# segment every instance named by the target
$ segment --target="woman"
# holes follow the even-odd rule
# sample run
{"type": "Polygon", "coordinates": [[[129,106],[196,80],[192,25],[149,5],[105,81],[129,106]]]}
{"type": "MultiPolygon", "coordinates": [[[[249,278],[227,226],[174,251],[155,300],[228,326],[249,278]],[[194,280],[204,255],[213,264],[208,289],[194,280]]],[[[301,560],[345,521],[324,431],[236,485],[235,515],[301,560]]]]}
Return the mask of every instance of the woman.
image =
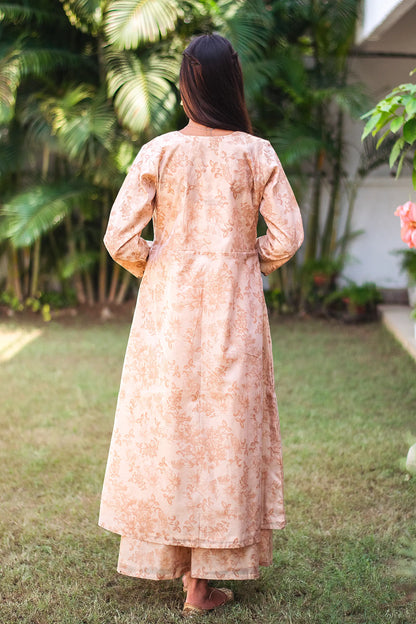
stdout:
{"type": "Polygon", "coordinates": [[[182,578],[187,595],[184,613],[207,611],[232,600],[231,590],[210,588],[208,579],[257,579],[260,565],[266,566],[272,563],[272,529],[284,528],[281,450],[270,335],[261,278],[285,263],[303,242],[303,229],[297,203],[271,143],[253,136],[245,104],[241,65],[229,41],[215,34],[195,37],[184,53],[180,74],[180,93],[189,124],[182,130],[159,136],[142,147],[113,205],[105,238],[107,248],[113,259],[142,280],[127,348],[101,504],[100,526],[121,535],[118,571],[131,576],[154,579],[182,578]],[[255,239],[259,209],[269,227],[265,236],[255,239]],[[154,243],[143,240],[139,234],[153,217],[154,243]]]}

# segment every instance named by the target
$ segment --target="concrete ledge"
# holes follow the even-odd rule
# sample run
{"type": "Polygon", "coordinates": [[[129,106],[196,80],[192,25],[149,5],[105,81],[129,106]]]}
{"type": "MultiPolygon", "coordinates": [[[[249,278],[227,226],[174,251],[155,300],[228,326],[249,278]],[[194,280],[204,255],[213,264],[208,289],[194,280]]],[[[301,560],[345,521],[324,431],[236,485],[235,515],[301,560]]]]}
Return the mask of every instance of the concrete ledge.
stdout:
{"type": "Polygon", "coordinates": [[[415,328],[414,330],[415,321],[410,318],[411,309],[409,306],[399,305],[380,305],[379,308],[381,314],[382,320],[385,325],[408,352],[416,361],[416,349],[415,328]]]}

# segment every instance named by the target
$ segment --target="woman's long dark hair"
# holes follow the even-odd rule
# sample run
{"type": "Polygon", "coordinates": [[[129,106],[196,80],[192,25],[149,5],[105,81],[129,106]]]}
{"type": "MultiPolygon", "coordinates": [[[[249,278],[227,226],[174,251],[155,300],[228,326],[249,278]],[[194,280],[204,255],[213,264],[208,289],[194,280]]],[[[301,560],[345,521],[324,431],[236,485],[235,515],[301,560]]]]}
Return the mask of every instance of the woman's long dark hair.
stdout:
{"type": "Polygon", "coordinates": [[[190,119],[207,127],[252,133],[252,128],[245,101],[243,79],[241,65],[237,54],[228,40],[217,34],[200,35],[193,39],[184,52],[180,72],[179,86],[181,97],[185,112],[190,119]]]}

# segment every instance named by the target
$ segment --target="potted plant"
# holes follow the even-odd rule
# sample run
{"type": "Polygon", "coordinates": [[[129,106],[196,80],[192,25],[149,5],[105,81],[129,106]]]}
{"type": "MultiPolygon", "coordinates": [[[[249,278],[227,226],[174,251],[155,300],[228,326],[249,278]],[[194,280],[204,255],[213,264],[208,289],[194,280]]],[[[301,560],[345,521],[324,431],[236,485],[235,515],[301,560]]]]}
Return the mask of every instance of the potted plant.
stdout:
{"type": "Polygon", "coordinates": [[[342,268],[342,263],[341,259],[323,258],[311,260],[304,263],[303,270],[304,274],[311,280],[313,284],[319,288],[324,286],[327,287],[334,283],[334,282],[342,268]]]}
{"type": "Polygon", "coordinates": [[[341,318],[346,322],[356,322],[371,321],[377,319],[377,304],[381,302],[382,298],[379,290],[375,284],[368,282],[361,285],[352,282],[347,286],[331,294],[326,298],[325,303],[328,309],[339,309],[340,304],[342,304],[341,318]]]}
{"type": "Polygon", "coordinates": [[[302,297],[307,312],[316,315],[326,315],[325,299],[336,289],[336,280],[342,269],[342,263],[341,259],[323,258],[311,260],[305,262],[302,268],[302,297]]]}
{"type": "Polygon", "coordinates": [[[408,249],[400,250],[396,253],[402,257],[400,263],[401,269],[407,273],[408,287],[407,285],[408,293],[409,303],[411,307],[416,307],[416,249],[412,248],[408,249]]]}

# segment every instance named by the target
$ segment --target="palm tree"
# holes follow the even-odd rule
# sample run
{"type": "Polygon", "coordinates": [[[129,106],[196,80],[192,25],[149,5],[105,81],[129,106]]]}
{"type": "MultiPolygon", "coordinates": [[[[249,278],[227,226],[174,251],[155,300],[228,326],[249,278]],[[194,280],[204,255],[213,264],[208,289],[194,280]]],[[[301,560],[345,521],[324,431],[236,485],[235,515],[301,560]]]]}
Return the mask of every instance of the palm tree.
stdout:
{"type": "Polygon", "coordinates": [[[22,267],[26,278],[28,259],[32,262],[32,279],[28,290],[8,281],[20,297],[36,292],[43,258],[51,259],[57,276],[66,283],[71,279],[80,302],[94,302],[96,284],[100,301],[121,299],[130,283],[127,272],[120,278],[120,269],[115,267],[110,278],[107,258],[101,239],[113,198],[129,163],[142,142],[172,127],[178,114],[178,94],[176,84],[184,38],[194,31],[217,28],[233,39],[242,56],[249,62],[258,61],[263,42],[263,35],[270,26],[269,16],[261,0],[249,0],[239,3],[221,0],[218,4],[203,0],[192,5],[172,0],[124,0],[120,2],[106,2],[99,0],[68,0],[62,5],[56,0],[41,0],[36,10],[17,2],[0,5],[6,30],[0,64],[0,99],[1,121],[4,132],[10,133],[12,125],[17,126],[32,152],[32,159],[23,151],[13,169],[3,172],[2,183],[7,190],[0,236],[10,243],[17,274],[22,267]],[[49,29],[52,24],[55,32],[51,42],[49,29]]]}
{"type": "Polygon", "coordinates": [[[9,150],[16,136],[20,136],[19,145],[26,147],[18,151],[8,170],[1,171],[1,184],[5,191],[2,197],[6,202],[1,213],[2,224],[1,229],[2,238],[9,242],[6,246],[12,268],[10,273],[13,277],[8,284],[20,298],[36,293],[38,286],[42,234],[58,226],[74,200],[77,189],[59,184],[49,187],[41,183],[42,179],[51,182],[49,174],[52,155],[54,159],[53,167],[59,167],[61,154],[58,141],[40,115],[38,119],[37,136],[38,142],[29,141],[35,125],[28,111],[36,108],[45,90],[56,91],[63,68],[67,76],[89,74],[95,68],[90,58],[76,50],[80,42],[84,43],[85,37],[74,40],[68,20],[58,3],[43,0],[37,10],[16,3],[0,4],[5,25],[0,66],[0,109],[2,113],[0,121],[2,134],[6,137],[9,150]],[[37,98],[32,95],[34,84],[38,94],[37,98]],[[55,28],[51,36],[48,29],[51,25],[55,28]],[[51,89],[51,77],[57,81],[51,89]]]}
{"type": "MultiPolygon", "coordinates": [[[[32,159],[23,150],[13,166],[1,171],[1,184],[9,198],[2,210],[1,238],[9,241],[9,255],[14,267],[7,285],[22,298],[37,291],[40,266],[40,240],[48,233],[46,245],[54,249],[56,269],[61,279],[73,278],[79,301],[93,303],[95,296],[90,271],[99,263],[98,282],[99,300],[105,302],[107,287],[107,258],[101,239],[112,201],[126,168],[126,156],[131,161],[135,151],[131,139],[116,122],[111,101],[106,94],[106,82],[116,93],[114,68],[127,60],[125,51],[103,53],[103,2],[79,0],[65,4],[66,14],[54,15],[59,1],[43,0],[42,9],[33,9],[19,5],[0,5],[9,29],[2,51],[4,55],[0,67],[0,95],[2,134],[14,138],[11,128],[16,125],[32,150],[32,159]],[[30,34],[34,24],[59,24],[61,47],[57,49],[33,43],[30,34]],[[26,269],[31,255],[33,267],[31,285],[25,289],[18,277],[24,264],[26,269]],[[78,81],[69,81],[76,74],[69,72],[63,80],[58,71],[64,66],[70,70],[72,66],[78,69],[78,81]],[[62,238],[62,228],[66,233],[64,246],[58,253],[53,238],[53,231],[62,238]],[[69,49],[68,32],[73,36],[71,23],[77,31],[75,51],[69,49]],[[22,21],[28,29],[15,40],[14,33],[22,21]],[[37,78],[36,92],[27,88],[28,78],[37,78]],[[51,88],[50,75],[54,70],[61,82],[51,88]],[[86,64],[89,70],[89,82],[78,82],[88,74],[81,69],[86,64]],[[85,45],[90,54],[80,52],[85,45]],[[19,261],[19,252],[25,259],[19,261]]],[[[141,123],[124,123],[137,131],[149,131],[150,119],[161,100],[159,68],[155,68],[156,80],[151,74],[142,81],[150,100],[144,102],[145,114],[141,114],[141,123]]],[[[109,285],[109,299],[116,299],[119,272],[116,268],[109,285]]],[[[119,301],[128,286],[127,273],[122,279],[118,294],[119,301]]],[[[130,85],[121,87],[118,100],[128,97],[130,85]]],[[[4,146],[4,152],[14,150],[11,141],[4,146]]],[[[148,67],[152,58],[146,60],[148,67]]]]}
{"type": "Polygon", "coordinates": [[[343,174],[342,163],[345,149],[344,130],[344,115],[359,117],[366,104],[362,86],[350,83],[348,72],[348,53],[352,43],[360,6],[359,0],[337,0],[325,3],[314,0],[284,0],[272,4],[276,22],[280,28],[268,50],[268,61],[274,60],[274,71],[258,103],[258,120],[264,129],[268,129],[283,161],[296,175],[302,174],[312,181],[310,210],[308,215],[305,248],[305,260],[313,260],[318,256],[329,257],[335,253],[340,186],[343,174]],[[320,229],[322,202],[322,187],[324,178],[331,180],[329,202],[322,233],[320,229]]]}
{"type": "MultiPolygon", "coordinates": [[[[347,57],[360,2],[347,0],[324,3],[313,0],[276,0],[266,5],[262,0],[124,0],[39,0],[35,9],[22,0],[0,3],[2,19],[2,41],[0,45],[0,151],[8,157],[0,167],[1,204],[0,209],[0,241],[10,260],[9,287],[22,297],[47,284],[51,270],[65,288],[75,288],[79,302],[121,301],[134,281],[108,259],[101,241],[113,198],[140,145],[157,134],[173,129],[184,120],[179,104],[177,77],[183,49],[191,35],[215,30],[230,39],[242,58],[248,102],[254,124],[259,133],[272,139],[297,188],[305,179],[312,180],[312,200],[308,218],[306,258],[336,254],[338,201],[341,187],[344,115],[359,111],[361,91],[348,82],[347,57]],[[333,179],[323,232],[319,230],[323,177],[333,179]]],[[[294,280],[290,266],[279,273],[282,286],[294,280]]]]}

